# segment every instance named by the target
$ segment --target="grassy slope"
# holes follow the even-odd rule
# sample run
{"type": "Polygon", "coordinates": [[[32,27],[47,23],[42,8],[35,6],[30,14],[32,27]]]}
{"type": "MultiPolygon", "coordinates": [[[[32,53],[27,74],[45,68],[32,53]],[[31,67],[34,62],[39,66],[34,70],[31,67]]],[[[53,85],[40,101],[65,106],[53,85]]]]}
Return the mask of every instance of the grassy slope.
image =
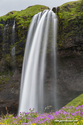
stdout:
{"type": "Polygon", "coordinates": [[[83,105],[83,94],[80,95],[67,104],[66,106],[73,106],[77,107],[79,105],[83,105]]]}

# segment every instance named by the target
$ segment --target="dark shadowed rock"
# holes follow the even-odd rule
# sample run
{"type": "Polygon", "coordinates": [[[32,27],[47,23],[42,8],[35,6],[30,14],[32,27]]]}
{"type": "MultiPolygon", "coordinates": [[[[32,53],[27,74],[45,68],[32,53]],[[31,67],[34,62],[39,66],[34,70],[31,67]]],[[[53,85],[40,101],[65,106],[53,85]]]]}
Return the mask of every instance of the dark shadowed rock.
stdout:
{"type": "Polygon", "coordinates": [[[55,14],[57,11],[56,7],[53,7],[52,10],[55,14]]]}

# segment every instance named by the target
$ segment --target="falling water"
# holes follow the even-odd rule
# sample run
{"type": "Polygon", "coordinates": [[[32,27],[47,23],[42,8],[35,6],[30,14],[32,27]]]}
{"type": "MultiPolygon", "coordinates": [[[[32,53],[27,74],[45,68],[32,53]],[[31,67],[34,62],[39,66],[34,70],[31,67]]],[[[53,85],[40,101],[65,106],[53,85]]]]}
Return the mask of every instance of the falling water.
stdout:
{"type": "Polygon", "coordinates": [[[12,27],[12,32],[11,45],[12,49],[11,47],[11,52],[12,64],[12,70],[15,70],[15,19],[12,27]]]}
{"type": "Polygon", "coordinates": [[[15,45],[14,47],[15,41],[15,21],[14,19],[14,23],[12,27],[12,43],[11,41],[12,46],[11,53],[12,59],[14,59],[15,53],[15,45]]]}
{"type": "Polygon", "coordinates": [[[52,74],[50,71],[50,75],[53,74],[52,79],[53,85],[53,89],[51,93],[50,92],[52,99],[53,103],[55,102],[56,98],[54,89],[55,85],[56,84],[54,79],[56,76],[56,71],[55,67],[56,63],[56,54],[55,50],[56,44],[56,33],[57,27],[56,29],[57,22],[57,18],[55,14],[50,10],[50,11],[48,10],[41,12],[35,15],[32,20],[28,33],[28,37],[27,38],[25,52],[23,64],[21,82],[20,92],[19,107],[18,114],[19,116],[20,112],[28,112],[30,108],[33,109],[34,107],[35,111],[42,112],[44,111],[44,107],[49,105],[49,103],[48,99],[46,103],[45,99],[46,95],[44,85],[45,85],[46,69],[47,69],[46,67],[48,58],[47,55],[51,54],[52,64],[52,74]]]}
{"type": "Polygon", "coordinates": [[[3,39],[3,43],[2,47],[3,53],[3,57],[7,52],[8,54],[8,32],[9,28],[8,23],[7,23],[4,28],[3,39]]]}

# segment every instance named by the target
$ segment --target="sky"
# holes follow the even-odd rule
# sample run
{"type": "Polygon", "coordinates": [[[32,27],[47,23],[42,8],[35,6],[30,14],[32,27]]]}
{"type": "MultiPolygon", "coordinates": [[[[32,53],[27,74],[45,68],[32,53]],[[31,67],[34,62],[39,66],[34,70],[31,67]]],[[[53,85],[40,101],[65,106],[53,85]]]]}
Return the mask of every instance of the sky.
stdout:
{"type": "Polygon", "coordinates": [[[72,1],[77,1],[75,0],[0,0],[0,16],[2,16],[6,14],[11,11],[15,11],[13,10],[19,11],[25,9],[30,6],[38,4],[40,5],[44,5],[47,6],[52,9],[54,7],[60,6],[61,5],[67,2],[72,1]]]}

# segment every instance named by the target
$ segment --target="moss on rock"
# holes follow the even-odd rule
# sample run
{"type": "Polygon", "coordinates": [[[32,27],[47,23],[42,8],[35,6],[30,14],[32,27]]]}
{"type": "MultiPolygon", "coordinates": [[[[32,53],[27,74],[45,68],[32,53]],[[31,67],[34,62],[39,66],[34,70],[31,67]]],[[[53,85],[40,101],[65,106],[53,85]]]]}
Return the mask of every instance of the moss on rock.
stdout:
{"type": "MultiPolygon", "coordinates": [[[[58,7],[58,11],[57,13],[59,21],[58,34],[58,43],[59,49],[69,48],[75,46],[81,46],[83,43],[83,39],[82,41],[83,37],[82,35],[83,33],[83,27],[82,29],[83,25],[83,8],[82,10],[83,6],[82,1],[75,1],[73,2],[69,2],[62,5],[63,6],[58,7]]],[[[82,47],[81,48],[82,50],[82,47]]]]}
{"type": "Polygon", "coordinates": [[[3,36],[4,32],[3,32],[5,30],[3,30],[5,25],[8,24],[8,36],[5,37],[8,37],[6,42],[8,42],[4,44],[6,45],[7,43],[8,48],[8,52],[5,51],[7,50],[4,50],[6,54],[5,55],[4,59],[5,61],[5,65],[8,66],[10,65],[11,66],[13,65],[11,64],[10,63],[12,59],[11,58],[11,50],[14,45],[15,47],[15,55],[16,63],[16,67],[22,67],[23,58],[25,46],[25,44],[27,36],[28,29],[31,22],[33,16],[38,13],[46,9],[50,9],[48,7],[41,5],[33,5],[35,6],[31,6],[25,9],[26,10],[16,11],[12,11],[1,17],[0,18],[0,26],[1,30],[3,33],[1,35],[2,39],[2,41],[0,38],[0,42],[1,46],[0,50],[2,50],[3,41],[3,37],[5,36],[3,36]],[[15,42],[13,46],[12,45],[12,27],[13,25],[15,19],[15,42]]]}

